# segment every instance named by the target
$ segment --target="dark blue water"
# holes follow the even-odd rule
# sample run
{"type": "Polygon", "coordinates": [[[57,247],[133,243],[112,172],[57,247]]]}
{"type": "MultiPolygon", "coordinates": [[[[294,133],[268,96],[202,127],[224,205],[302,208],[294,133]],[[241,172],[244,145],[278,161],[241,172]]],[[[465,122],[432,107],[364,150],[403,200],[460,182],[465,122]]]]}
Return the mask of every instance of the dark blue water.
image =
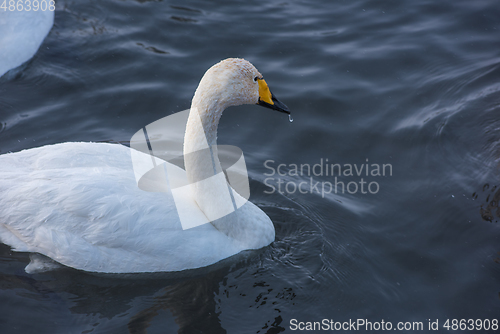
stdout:
{"type": "Polygon", "coordinates": [[[424,329],[397,332],[428,332],[428,319],[439,320],[439,333],[447,319],[499,319],[500,309],[500,214],[498,207],[500,178],[500,7],[496,1],[301,1],[271,2],[243,1],[58,1],[54,27],[34,59],[21,69],[0,79],[0,154],[66,141],[106,141],[127,143],[138,129],[167,115],[188,108],[198,81],[210,66],[227,57],[244,57],[258,68],[278,98],[291,107],[294,123],[290,123],[285,115],[255,106],[234,107],[224,112],[219,130],[219,144],[233,144],[243,149],[250,175],[251,199],[271,217],[276,227],[276,240],[271,246],[225,265],[190,277],[146,278],[100,277],[70,269],[34,275],[24,273],[30,254],[12,252],[8,246],[0,245],[0,333],[268,333],[291,332],[291,321],[362,320],[424,323],[424,329]],[[341,174],[295,175],[294,166],[324,163],[342,165],[341,174]],[[375,193],[348,190],[321,194],[322,187],[340,182],[360,185],[361,179],[379,190],[375,193]],[[392,166],[385,175],[348,174],[345,165],[367,165],[392,166]],[[280,175],[269,176],[271,167],[283,164],[280,175]],[[302,182],[303,193],[291,190],[302,182]],[[282,194],[275,188],[281,183],[282,194]]]}

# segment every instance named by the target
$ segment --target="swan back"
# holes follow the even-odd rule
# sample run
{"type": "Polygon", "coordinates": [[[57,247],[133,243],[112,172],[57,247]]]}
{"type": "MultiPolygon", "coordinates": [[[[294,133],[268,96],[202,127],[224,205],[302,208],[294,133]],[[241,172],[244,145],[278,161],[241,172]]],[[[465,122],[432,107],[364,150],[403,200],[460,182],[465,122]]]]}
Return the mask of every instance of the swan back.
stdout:
{"type": "Polygon", "coordinates": [[[32,58],[49,32],[53,25],[54,19],[54,11],[47,10],[45,11],[23,11],[13,10],[15,11],[0,10],[0,77],[8,71],[21,65],[32,58]]]}

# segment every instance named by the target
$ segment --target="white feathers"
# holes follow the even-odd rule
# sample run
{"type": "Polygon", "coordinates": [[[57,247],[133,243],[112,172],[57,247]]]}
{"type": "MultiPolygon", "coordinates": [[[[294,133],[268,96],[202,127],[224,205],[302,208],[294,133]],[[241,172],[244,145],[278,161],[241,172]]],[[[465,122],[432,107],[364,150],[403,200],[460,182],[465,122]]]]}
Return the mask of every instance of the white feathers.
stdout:
{"type": "MultiPolygon", "coordinates": [[[[121,273],[138,272],[174,271],[205,266],[237,253],[243,249],[237,243],[218,231],[210,223],[188,230],[181,230],[175,207],[165,193],[151,193],[142,191],[137,187],[131,165],[130,149],[121,145],[89,143],[63,143],[0,156],[0,234],[1,241],[14,247],[16,251],[38,252],[68,266],[88,271],[121,273]],[[5,165],[10,165],[7,172],[5,165]]],[[[143,159],[151,159],[146,154],[143,159]]]]}
{"type": "MultiPolygon", "coordinates": [[[[52,27],[54,20],[54,11],[48,10],[29,11],[25,10],[6,10],[0,9],[0,77],[8,71],[21,65],[33,57],[52,27]]],[[[9,6],[9,0],[6,5],[9,6]]]]}

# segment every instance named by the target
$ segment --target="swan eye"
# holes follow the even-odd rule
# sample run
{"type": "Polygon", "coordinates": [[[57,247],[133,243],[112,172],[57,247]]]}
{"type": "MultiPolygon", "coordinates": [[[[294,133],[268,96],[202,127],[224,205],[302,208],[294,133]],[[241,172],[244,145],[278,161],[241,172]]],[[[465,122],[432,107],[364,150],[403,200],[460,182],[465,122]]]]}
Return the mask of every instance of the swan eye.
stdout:
{"type": "Polygon", "coordinates": [[[258,82],[257,81],[259,78],[256,76],[253,80],[254,82],[258,82]]]}

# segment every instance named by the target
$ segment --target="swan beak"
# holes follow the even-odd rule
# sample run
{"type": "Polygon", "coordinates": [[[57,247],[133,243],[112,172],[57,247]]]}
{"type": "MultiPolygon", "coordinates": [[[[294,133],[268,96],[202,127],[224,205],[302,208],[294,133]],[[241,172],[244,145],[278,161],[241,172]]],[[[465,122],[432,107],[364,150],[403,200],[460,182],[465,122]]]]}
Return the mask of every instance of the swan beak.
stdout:
{"type": "Polygon", "coordinates": [[[290,111],[288,107],[274,96],[269,89],[264,79],[258,79],[259,89],[259,100],[257,104],[271,109],[290,114],[290,111]]]}

